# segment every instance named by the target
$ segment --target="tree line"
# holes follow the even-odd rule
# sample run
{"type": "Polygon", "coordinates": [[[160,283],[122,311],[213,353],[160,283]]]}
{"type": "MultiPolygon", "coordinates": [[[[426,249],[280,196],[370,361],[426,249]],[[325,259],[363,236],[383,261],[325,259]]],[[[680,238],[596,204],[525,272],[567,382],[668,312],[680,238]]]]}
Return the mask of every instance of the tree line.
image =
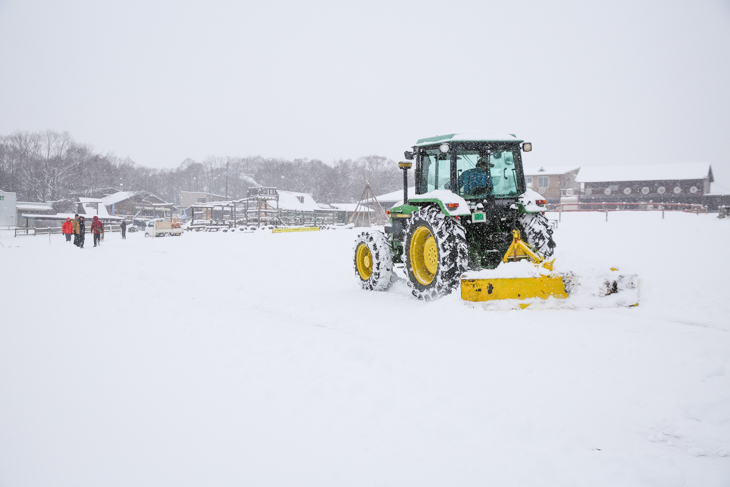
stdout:
{"type": "Polygon", "coordinates": [[[137,165],[133,160],[97,152],[89,145],[76,142],[68,132],[48,131],[39,132],[17,132],[6,136],[0,135],[0,190],[16,193],[18,201],[54,202],[82,197],[101,197],[117,190],[150,192],[168,202],[180,204],[180,191],[200,191],[236,199],[245,197],[249,186],[275,187],[281,190],[310,193],[318,203],[353,203],[360,198],[367,178],[376,194],[394,191],[401,187],[402,175],[393,161],[380,156],[369,156],[351,160],[338,160],[328,164],[320,160],[300,159],[289,160],[263,157],[225,157],[211,156],[202,161],[186,159],[176,169],[158,169],[137,165]]]}

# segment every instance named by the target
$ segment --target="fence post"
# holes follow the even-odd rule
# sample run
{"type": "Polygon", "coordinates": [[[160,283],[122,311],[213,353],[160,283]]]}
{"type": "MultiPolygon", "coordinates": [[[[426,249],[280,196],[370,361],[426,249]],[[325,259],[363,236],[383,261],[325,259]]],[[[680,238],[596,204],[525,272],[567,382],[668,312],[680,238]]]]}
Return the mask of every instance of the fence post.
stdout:
{"type": "Polygon", "coordinates": [[[608,219],[608,210],[605,210],[605,220],[607,223],[608,219]]]}
{"type": "Polygon", "coordinates": [[[563,205],[561,202],[559,209],[560,207],[559,212],[559,222],[561,222],[562,213],[563,209],[563,205]]]}

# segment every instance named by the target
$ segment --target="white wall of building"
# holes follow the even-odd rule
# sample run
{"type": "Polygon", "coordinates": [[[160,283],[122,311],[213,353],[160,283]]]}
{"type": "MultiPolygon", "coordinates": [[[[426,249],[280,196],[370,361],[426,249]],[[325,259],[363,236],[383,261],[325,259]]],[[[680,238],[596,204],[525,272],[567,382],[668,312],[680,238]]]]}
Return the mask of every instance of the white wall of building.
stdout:
{"type": "Polygon", "coordinates": [[[9,226],[16,226],[16,194],[12,192],[8,192],[0,191],[0,227],[9,226]]]}

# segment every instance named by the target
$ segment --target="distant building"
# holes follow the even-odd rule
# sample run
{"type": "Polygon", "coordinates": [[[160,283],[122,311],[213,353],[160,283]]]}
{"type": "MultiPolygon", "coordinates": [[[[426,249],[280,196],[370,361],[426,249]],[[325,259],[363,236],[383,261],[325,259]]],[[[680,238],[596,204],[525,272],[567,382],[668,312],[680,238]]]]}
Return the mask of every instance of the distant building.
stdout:
{"type": "Polygon", "coordinates": [[[17,222],[16,207],[16,193],[0,191],[0,227],[9,226],[15,226],[17,222]]]}
{"type": "Polygon", "coordinates": [[[184,208],[188,208],[193,205],[229,200],[224,196],[206,192],[200,192],[180,191],[180,198],[181,202],[179,207],[184,208]]]}
{"type": "Polygon", "coordinates": [[[102,203],[109,215],[116,216],[146,218],[157,218],[170,217],[173,207],[172,203],[165,202],[163,199],[146,191],[121,191],[107,195],[100,199],[102,203]]]}
{"type": "Polygon", "coordinates": [[[576,181],[576,177],[581,167],[573,166],[546,166],[534,167],[528,166],[523,169],[525,177],[526,187],[537,192],[545,198],[548,203],[559,203],[561,197],[569,197],[579,194],[580,186],[576,181]]]}
{"type": "Polygon", "coordinates": [[[49,202],[17,202],[15,206],[17,226],[29,226],[30,222],[34,220],[36,217],[54,215],[57,213],[53,206],[53,204],[49,202]]]}
{"type": "Polygon", "coordinates": [[[710,192],[710,185],[714,180],[710,163],[679,163],[670,164],[591,167],[581,167],[576,180],[582,186],[580,201],[584,203],[591,202],[638,202],[704,204],[704,195],[710,192]]]}

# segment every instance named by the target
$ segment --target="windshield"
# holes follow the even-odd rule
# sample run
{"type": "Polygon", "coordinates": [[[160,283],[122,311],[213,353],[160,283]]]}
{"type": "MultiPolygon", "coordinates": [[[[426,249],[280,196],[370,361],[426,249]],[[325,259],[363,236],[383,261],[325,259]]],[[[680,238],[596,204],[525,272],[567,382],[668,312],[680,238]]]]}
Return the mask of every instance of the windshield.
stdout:
{"type": "Polygon", "coordinates": [[[488,152],[485,148],[477,149],[467,149],[457,148],[457,193],[464,197],[484,197],[490,195],[497,197],[514,196],[518,194],[517,174],[515,161],[517,149],[499,150],[494,149],[488,152]]]}
{"type": "MultiPolygon", "coordinates": [[[[452,147],[456,152],[456,192],[461,196],[467,198],[483,198],[491,195],[497,197],[517,196],[519,192],[518,178],[516,164],[519,148],[507,146],[488,147],[484,145],[472,144],[466,147],[460,146],[452,147]]],[[[421,184],[419,194],[427,193],[436,189],[451,189],[451,153],[441,153],[438,148],[425,149],[421,154],[422,171],[421,184]]]]}

